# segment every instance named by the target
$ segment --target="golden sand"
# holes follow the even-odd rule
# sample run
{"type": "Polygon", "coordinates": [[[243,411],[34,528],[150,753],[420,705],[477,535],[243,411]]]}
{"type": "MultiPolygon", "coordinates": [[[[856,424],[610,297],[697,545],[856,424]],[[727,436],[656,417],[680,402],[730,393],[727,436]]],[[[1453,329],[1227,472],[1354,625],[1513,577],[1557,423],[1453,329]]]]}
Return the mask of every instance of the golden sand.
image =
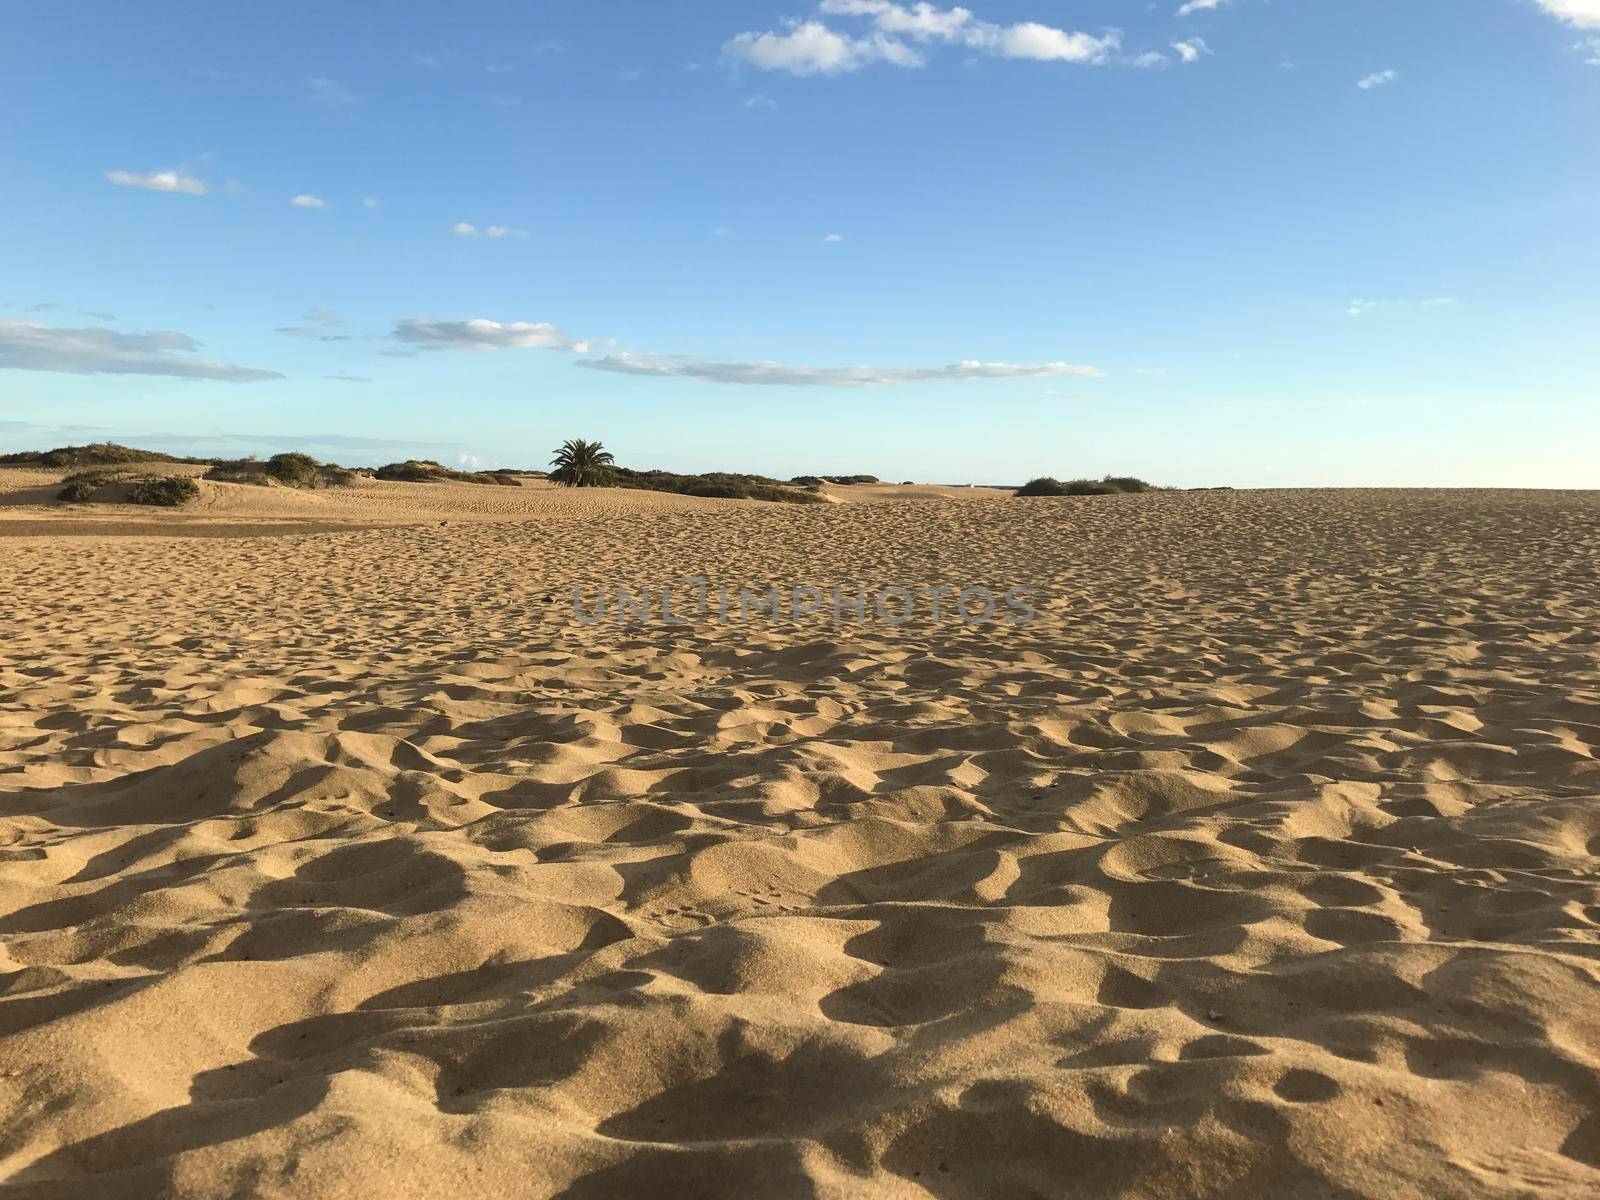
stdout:
{"type": "Polygon", "coordinates": [[[1600,1193],[1600,493],[1458,491],[1262,492],[1018,501],[944,489],[835,489],[843,503],[801,508],[628,492],[373,483],[316,494],[208,483],[192,510],[41,507],[57,476],[8,471],[0,520],[0,1197],[1581,1197],[1600,1193]],[[1028,585],[1048,598],[1034,622],[581,624],[571,614],[574,585],[665,583],[689,573],[726,585],[1028,585]]]}

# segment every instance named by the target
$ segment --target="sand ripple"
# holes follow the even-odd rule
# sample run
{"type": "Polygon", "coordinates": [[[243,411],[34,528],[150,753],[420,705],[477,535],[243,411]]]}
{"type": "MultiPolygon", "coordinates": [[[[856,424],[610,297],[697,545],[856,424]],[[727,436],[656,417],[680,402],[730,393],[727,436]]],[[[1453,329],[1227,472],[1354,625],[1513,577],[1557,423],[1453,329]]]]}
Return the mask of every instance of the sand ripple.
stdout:
{"type": "Polygon", "coordinates": [[[0,1194],[23,1196],[1600,1196],[1600,499],[1560,493],[1310,492],[981,503],[936,498],[798,510],[706,502],[633,510],[562,500],[540,516],[261,538],[25,538],[0,545],[0,940],[0,1194]],[[580,626],[564,594],[575,582],[660,580],[689,571],[728,581],[1029,584],[1052,598],[1032,626],[580,626]]]}

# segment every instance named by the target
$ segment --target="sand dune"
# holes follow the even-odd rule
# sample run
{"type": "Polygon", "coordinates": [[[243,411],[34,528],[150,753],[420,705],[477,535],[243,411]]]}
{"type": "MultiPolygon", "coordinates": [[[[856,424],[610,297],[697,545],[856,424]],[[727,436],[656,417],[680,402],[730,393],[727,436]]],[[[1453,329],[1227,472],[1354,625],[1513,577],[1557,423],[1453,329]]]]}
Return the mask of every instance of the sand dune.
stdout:
{"type": "Polygon", "coordinates": [[[629,492],[371,483],[319,494],[210,484],[193,511],[46,510],[22,494],[50,483],[11,472],[0,520],[0,1196],[1600,1197],[1600,493],[1272,491],[1015,501],[863,489],[856,502],[804,508],[629,492]],[[574,620],[572,588],[666,583],[689,573],[725,584],[1032,586],[1043,598],[1033,623],[772,621],[668,626],[574,620]]]}

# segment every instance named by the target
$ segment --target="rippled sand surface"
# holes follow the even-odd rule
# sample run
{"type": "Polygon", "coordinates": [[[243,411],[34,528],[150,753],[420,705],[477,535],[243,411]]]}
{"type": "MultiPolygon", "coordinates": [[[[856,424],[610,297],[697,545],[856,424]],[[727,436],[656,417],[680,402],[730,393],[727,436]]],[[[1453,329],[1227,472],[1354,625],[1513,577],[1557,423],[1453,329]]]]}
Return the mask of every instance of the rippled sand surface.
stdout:
{"type": "Polygon", "coordinates": [[[1582,1197],[1600,1191],[1600,493],[1460,491],[1258,492],[1019,501],[933,489],[843,489],[841,504],[800,508],[623,493],[378,484],[307,496],[213,484],[187,514],[38,507],[51,480],[9,471],[0,553],[0,1197],[1582,1197]],[[1042,599],[1033,623],[772,621],[670,626],[574,621],[573,586],[663,584],[688,573],[728,586],[1031,586],[1042,599]]]}

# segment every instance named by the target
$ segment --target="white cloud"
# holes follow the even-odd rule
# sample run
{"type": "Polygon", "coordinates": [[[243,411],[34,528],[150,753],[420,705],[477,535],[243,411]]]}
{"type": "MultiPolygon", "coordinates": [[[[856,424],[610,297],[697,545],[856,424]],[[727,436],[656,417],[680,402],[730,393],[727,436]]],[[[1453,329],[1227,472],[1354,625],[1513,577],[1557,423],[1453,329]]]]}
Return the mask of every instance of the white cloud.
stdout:
{"type": "Polygon", "coordinates": [[[822,14],[871,17],[877,28],[885,33],[910,36],[918,40],[953,40],[973,24],[973,15],[968,9],[957,7],[947,10],[940,10],[924,0],[908,7],[885,0],[820,0],[819,9],[822,14]]]}
{"type": "Polygon", "coordinates": [[[842,234],[834,233],[829,233],[822,239],[824,243],[842,243],[845,239],[842,234]]]}
{"type": "Polygon", "coordinates": [[[406,318],[397,322],[392,334],[396,339],[421,350],[463,350],[480,351],[533,348],[583,353],[588,349],[589,343],[571,339],[554,325],[546,323],[501,323],[485,319],[464,320],[443,320],[432,318],[406,318]]]}
{"type": "Polygon", "coordinates": [[[307,194],[300,194],[293,197],[290,201],[291,205],[298,208],[319,210],[327,208],[326,202],[318,196],[307,194]]]}
{"type": "Polygon", "coordinates": [[[174,332],[123,333],[103,328],[54,328],[26,322],[0,319],[0,369],[7,368],[81,374],[145,375],[241,382],[284,378],[276,372],[254,369],[196,356],[201,344],[185,334],[174,332]]]}
{"type": "Polygon", "coordinates": [[[1177,16],[1186,17],[1200,11],[1213,11],[1224,5],[1228,0],[1187,0],[1177,11],[1177,16]]]}
{"type": "Polygon", "coordinates": [[[1202,57],[1212,53],[1206,42],[1202,38],[1196,37],[1188,40],[1172,43],[1172,48],[1178,55],[1181,61],[1185,63],[1195,63],[1202,57]]]}
{"type": "Polygon", "coordinates": [[[206,194],[208,186],[200,180],[174,171],[162,171],[143,173],[116,170],[105,173],[108,181],[117,186],[138,188],[161,192],[200,195],[206,194]]]}
{"type": "Polygon", "coordinates": [[[505,226],[495,225],[480,228],[466,222],[460,222],[452,227],[452,232],[456,237],[498,239],[508,237],[524,238],[528,236],[526,232],[505,226]]]}
{"type": "Polygon", "coordinates": [[[377,209],[381,207],[382,203],[380,199],[373,196],[365,196],[362,202],[364,208],[369,209],[377,209]]]}
{"type": "Polygon", "coordinates": [[[1584,61],[1588,65],[1600,67],[1600,37],[1591,37],[1583,40],[1573,46],[1573,50],[1586,56],[1584,61]]]}
{"type": "Polygon", "coordinates": [[[1370,90],[1393,83],[1398,79],[1398,71],[1389,69],[1368,75],[1357,82],[1356,86],[1362,90],[1370,90]]]}
{"type": "Polygon", "coordinates": [[[770,109],[777,109],[778,103],[764,94],[756,94],[744,100],[744,107],[751,109],[761,108],[770,109]]]}
{"type": "Polygon", "coordinates": [[[1536,0],[1543,9],[1557,18],[1581,28],[1600,28],[1600,0],[1536,0]]]}
{"type": "Polygon", "coordinates": [[[1029,364],[986,363],[971,360],[935,368],[907,368],[859,366],[836,368],[798,366],[778,363],[710,359],[688,356],[618,354],[578,362],[579,367],[648,377],[686,379],[716,383],[773,386],[816,386],[846,388],[883,387],[922,382],[994,380],[1067,376],[1099,378],[1105,373],[1097,367],[1063,363],[1029,364]]]}
{"type": "Polygon", "coordinates": [[[904,68],[924,65],[920,55],[900,41],[880,35],[860,39],[839,34],[819,22],[809,21],[792,25],[786,33],[740,33],[724,45],[723,52],[726,57],[747,62],[763,70],[784,71],[799,76],[853,72],[875,62],[887,62],[904,68]]]}
{"type": "Polygon", "coordinates": [[[940,9],[924,0],[908,6],[885,0],[819,0],[821,15],[867,18],[874,30],[864,38],[841,33],[816,20],[789,22],[784,33],[741,33],[724,45],[724,55],[769,70],[784,70],[796,75],[835,74],[856,71],[880,61],[903,67],[922,67],[926,60],[906,41],[958,45],[983,54],[1001,58],[1078,63],[1104,63],[1120,46],[1120,33],[1111,30],[1098,37],[1033,22],[1005,25],[979,20],[966,8],[940,9]]]}
{"type": "Polygon", "coordinates": [[[1003,27],[980,23],[966,40],[966,44],[985,53],[1005,58],[1078,63],[1100,63],[1120,47],[1120,34],[1110,30],[1100,39],[1085,33],[1070,32],[1032,22],[1003,27]]]}

